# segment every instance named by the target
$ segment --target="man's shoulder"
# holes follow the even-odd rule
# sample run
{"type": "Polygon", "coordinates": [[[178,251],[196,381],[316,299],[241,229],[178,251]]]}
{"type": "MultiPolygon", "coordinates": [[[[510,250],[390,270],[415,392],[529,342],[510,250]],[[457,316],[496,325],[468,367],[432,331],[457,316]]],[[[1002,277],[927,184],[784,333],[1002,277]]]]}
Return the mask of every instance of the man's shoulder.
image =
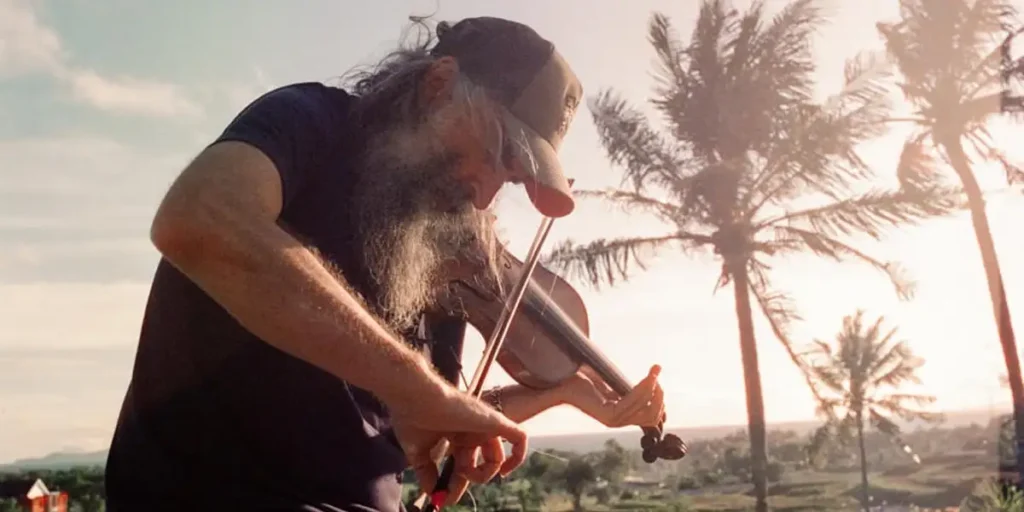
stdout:
{"type": "Polygon", "coordinates": [[[308,82],[297,82],[283,85],[267,91],[257,98],[250,106],[269,103],[307,112],[313,114],[332,116],[347,114],[356,98],[341,87],[333,86],[320,82],[306,81],[308,82]]]}

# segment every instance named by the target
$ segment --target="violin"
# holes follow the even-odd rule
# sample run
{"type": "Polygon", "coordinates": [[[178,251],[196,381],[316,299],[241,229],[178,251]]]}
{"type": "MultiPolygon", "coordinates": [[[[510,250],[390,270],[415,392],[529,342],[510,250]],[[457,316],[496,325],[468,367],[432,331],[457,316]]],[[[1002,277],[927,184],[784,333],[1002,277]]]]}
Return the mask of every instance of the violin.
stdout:
{"type": "MultiPolygon", "coordinates": [[[[515,382],[526,387],[539,390],[550,389],[576,374],[584,366],[590,367],[621,398],[634,388],[620,371],[590,339],[589,317],[584,301],[575,288],[556,274],[538,264],[527,282],[518,314],[511,321],[501,349],[494,359],[515,382]]],[[[481,332],[493,332],[497,327],[505,301],[495,285],[484,283],[476,276],[450,281],[441,302],[446,314],[458,316],[481,332]]],[[[660,459],[677,461],[687,454],[687,445],[675,434],[663,434],[664,420],[656,427],[642,427],[641,447],[644,461],[650,464],[660,459]]],[[[501,280],[505,283],[513,283],[520,279],[525,265],[502,246],[498,246],[501,280]]]]}
{"type": "MultiPolygon", "coordinates": [[[[624,398],[633,388],[619,370],[589,339],[589,317],[583,300],[571,285],[539,264],[540,248],[550,229],[553,218],[544,218],[524,263],[517,259],[501,244],[497,244],[500,265],[497,280],[483,279],[483,267],[477,267],[477,272],[465,270],[474,266],[463,262],[461,273],[453,274],[438,302],[439,309],[446,315],[458,316],[481,332],[491,332],[481,362],[468,386],[470,395],[480,397],[489,367],[496,362],[519,384],[536,389],[550,389],[575,374],[585,365],[591,369],[616,393],[624,398]],[[514,288],[504,292],[513,282],[514,288]],[[522,314],[516,315],[521,306],[522,314]]],[[[659,459],[678,460],[687,454],[687,446],[678,436],[663,433],[664,417],[657,427],[644,426],[641,441],[644,462],[652,463],[659,459]]],[[[433,490],[411,503],[408,509],[426,512],[437,512],[444,503],[455,466],[454,459],[448,456],[433,490]]]]}

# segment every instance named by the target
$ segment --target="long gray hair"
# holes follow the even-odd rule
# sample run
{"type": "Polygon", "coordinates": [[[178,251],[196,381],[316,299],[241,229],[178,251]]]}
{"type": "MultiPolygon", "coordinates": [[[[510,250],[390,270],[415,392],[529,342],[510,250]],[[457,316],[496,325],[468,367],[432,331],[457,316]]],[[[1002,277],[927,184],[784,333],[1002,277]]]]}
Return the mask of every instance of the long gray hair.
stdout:
{"type": "Polygon", "coordinates": [[[434,198],[462,194],[440,139],[440,129],[448,119],[468,120],[470,128],[494,159],[494,169],[500,169],[507,139],[499,108],[484,88],[475,84],[463,74],[456,75],[451,101],[433,110],[421,96],[423,78],[436,60],[430,51],[434,37],[422,37],[404,44],[371,67],[352,71],[345,78],[349,92],[358,98],[353,114],[369,136],[365,149],[366,173],[352,206],[360,227],[367,270],[377,289],[379,312],[395,329],[408,328],[419,310],[432,306],[438,279],[446,275],[443,270],[457,252],[460,262],[478,265],[485,280],[502,287],[498,274],[498,241],[489,212],[477,212],[467,200],[447,197],[457,203],[462,202],[464,207],[453,213],[438,212],[422,205],[434,198]]]}
{"type": "MultiPolygon", "coordinates": [[[[410,16],[411,26],[406,29],[397,48],[372,65],[354,68],[342,77],[342,83],[350,93],[360,98],[353,114],[362,126],[372,132],[400,123],[421,123],[429,112],[421,98],[419,86],[426,73],[438,58],[430,52],[438,39],[423,17],[410,16]]],[[[522,150],[529,150],[525,142],[517,139],[514,134],[506,133],[495,103],[485,87],[476,84],[463,73],[458,74],[453,92],[453,101],[463,106],[471,118],[473,130],[479,134],[489,153],[496,159],[492,164],[497,169],[506,143],[515,143],[522,150]]]]}

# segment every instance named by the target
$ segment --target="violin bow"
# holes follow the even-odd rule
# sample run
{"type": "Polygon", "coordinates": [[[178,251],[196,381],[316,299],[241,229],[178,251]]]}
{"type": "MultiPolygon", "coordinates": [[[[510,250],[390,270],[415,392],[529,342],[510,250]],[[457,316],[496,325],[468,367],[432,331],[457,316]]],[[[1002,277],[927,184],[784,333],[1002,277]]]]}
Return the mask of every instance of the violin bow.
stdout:
{"type": "MultiPolygon", "coordinates": [[[[541,222],[526,258],[523,272],[507,299],[496,326],[485,346],[484,353],[469,385],[468,393],[478,399],[482,394],[485,379],[497,357],[535,269],[539,261],[542,247],[550,231],[554,218],[545,216],[541,222]]],[[[416,502],[422,512],[437,512],[443,507],[448,495],[450,482],[454,472],[455,459],[448,454],[437,482],[430,494],[428,502],[424,503],[427,494],[422,494],[416,502]]]]}

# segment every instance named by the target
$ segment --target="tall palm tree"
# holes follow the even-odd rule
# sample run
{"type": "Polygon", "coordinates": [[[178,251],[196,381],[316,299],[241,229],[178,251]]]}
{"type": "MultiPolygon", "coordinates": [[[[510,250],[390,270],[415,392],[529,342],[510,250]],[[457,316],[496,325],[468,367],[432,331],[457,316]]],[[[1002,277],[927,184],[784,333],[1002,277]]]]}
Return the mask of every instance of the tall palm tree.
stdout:
{"type": "MultiPolygon", "coordinates": [[[[923,143],[928,139],[951,166],[965,191],[976,238],[981,255],[1011,389],[1018,440],[1024,440],[1024,386],[1012,323],[1001,272],[985,208],[985,201],[972,167],[972,161],[988,160],[1002,165],[1009,183],[1024,182],[1024,171],[1012,163],[1001,150],[992,143],[987,128],[996,116],[1021,119],[1024,108],[1024,97],[1021,92],[1024,59],[1010,57],[1011,42],[1023,31],[1015,9],[1007,0],[900,0],[900,20],[895,23],[879,23],[878,27],[892,60],[902,75],[901,91],[915,110],[912,116],[902,120],[914,123],[917,128],[908,149],[917,152],[929,150],[923,143]]],[[[931,167],[907,168],[899,177],[905,189],[935,183],[941,178],[931,167]]],[[[1018,474],[1024,478],[1024,449],[1017,454],[1018,474]]]]}
{"type": "Polygon", "coordinates": [[[812,377],[821,398],[818,412],[827,419],[824,430],[832,430],[838,438],[845,439],[854,431],[858,442],[862,482],[862,506],[869,511],[868,471],[864,438],[865,426],[872,426],[899,441],[900,428],[893,419],[937,421],[941,416],[917,408],[934,403],[934,396],[901,392],[899,388],[908,383],[921,383],[916,373],[924,361],[915,357],[905,341],[895,341],[896,328],[882,333],[883,316],[869,326],[864,326],[863,311],[857,311],[855,315],[844,317],[842,330],[837,335],[835,349],[827,343],[815,340],[816,348],[810,368],[812,377]]]}
{"type": "Polygon", "coordinates": [[[846,65],[844,89],[821,105],[812,100],[814,61],[809,47],[815,30],[824,21],[812,0],[796,0],[767,22],[759,3],[742,14],[726,9],[725,1],[704,0],[689,45],[679,42],[666,15],[655,14],[649,24],[649,38],[661,62],[653,105],[668,124],[668,137],[652,129],[644,115],[608,89],[587,101],[609,160],[624,168],[623,186],[615,190],[578,192],[580,196],[603,198],[634,212],[650,212],[670,226],[664,236],[600,239],[581,245],[566,240],[545,257],[545,264],[596,285],[628,278],[631,262],[642,262],[644,251],[675,246],[684,251],[710,248],[723,264],[716,289],[733,284],[748,411],[753,480],[759,512],[767,509],[765,418],[750,294],[795,363],[804,368],[787,335],[788,325],[799,318],[788,296],[776,290],[769,279],[769,261],[803,252],[835,260],[851,259],[867,263],[889,275],[903,298],[911,295],[910,283],[895,265],[872,257],[843,239],[846,235],[865,234],[879,239],[884,229],[947,213],[958,206],[953,194],[937,187],[893,191],[878,189],[858,194],[853,191],[873,176],[854,148],[884,132],[888,114],[883,72],[870,57],[858,57],[846,65]]]}

